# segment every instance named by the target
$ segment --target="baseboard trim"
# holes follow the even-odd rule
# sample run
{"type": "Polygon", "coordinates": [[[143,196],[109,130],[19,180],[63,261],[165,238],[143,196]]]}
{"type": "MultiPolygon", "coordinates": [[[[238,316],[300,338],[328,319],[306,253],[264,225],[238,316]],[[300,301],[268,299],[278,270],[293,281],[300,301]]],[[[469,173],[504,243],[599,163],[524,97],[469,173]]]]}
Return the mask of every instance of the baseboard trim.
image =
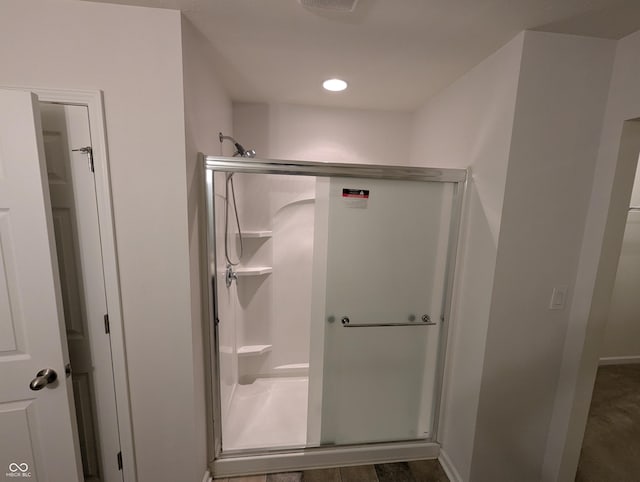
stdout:
{"type": "Polygon", "coordinates": [[[212,482],[212,478],[209,470],[207,470],[204,475],[202,481],[203,482],[212,482]]]}
{"type": "Polygon", "coordinates": [[[600,366],[612,365],[633,364],[640,364],[640,356],[622,356],[620,357],[604,357],[600,358],[599,363],[600,366]]]}
{"type": "Polygon", "coordinates": [[[438,459],[450,482],[463,482],[462,478],[459,474],[457,470],[445,451],[441,447],[440,452],[438,459]]]}

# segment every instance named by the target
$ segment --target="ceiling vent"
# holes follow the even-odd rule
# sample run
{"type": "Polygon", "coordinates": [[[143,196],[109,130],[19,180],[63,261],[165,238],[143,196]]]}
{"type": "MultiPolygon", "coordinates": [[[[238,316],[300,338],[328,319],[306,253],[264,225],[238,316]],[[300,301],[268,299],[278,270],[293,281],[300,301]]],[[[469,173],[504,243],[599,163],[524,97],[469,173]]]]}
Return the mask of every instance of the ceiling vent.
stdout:
{"type": "Polygon", "coordinates": [[[314,8],[348,13],[354,11],[359,0],[298,0],[301,5],[308,7],[314,8]]]}

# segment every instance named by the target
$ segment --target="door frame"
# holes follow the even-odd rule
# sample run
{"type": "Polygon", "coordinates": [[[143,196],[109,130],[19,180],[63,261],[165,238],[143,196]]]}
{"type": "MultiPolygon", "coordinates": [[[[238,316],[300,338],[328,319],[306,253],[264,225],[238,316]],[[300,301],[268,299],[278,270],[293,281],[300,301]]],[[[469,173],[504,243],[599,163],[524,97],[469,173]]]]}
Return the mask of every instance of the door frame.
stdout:
{"type": "Polygon", "coordinates": [[[207,356],[208,447],[209,469],[216,476],[233,476],[316,468],[423,459],[434,459],[439,457],[438,431],[442,425],[441,401],[446,388],[444,378],[450,326],[453,322],[451,315],[455,288],[456,263],[460,246],[460,232],[462,228],[464,203],[470,169],[432,168],[360,164],[344,164],[308,161],[210,156],[199,153],[199,163],[205,172],[207,255],[214,260],[208,259],[207,278],[203,284],[207,287],[208,309],[205,333],[207,356]],[[240,454],[223,454],[221,443],[221,410],[219,389],[220,385],[217,296],[215,217],[213,172],[255,173],[260,174],[282,174],[325,177],[329,176],[433,182],[446,182],[454,185],[446,266],[442,326],[440,333],[434,400],[432,436],[425,440],[354,444],[328,447],[313,447],[289,450],[283,449],[246,451],[240,454]]]}
{"type": "Polygon", "coordinates": [[[54,89],[26,86],[2,86],[0,88],[17,90],[30,91],[36,94],[40,102],[76,105],[87,107],[88,111],[96,187],[96,193],[107,309],[109,315],[111,348],[118,423],[117,429],[119,434],[120,446],[123,462],[123,478],[125,482],[133,482],[137,481],[130,402],[129,386],[125,347],[120,284],[113,212],[104,109],[103,92],[99,90],[70,90],[54,89]]]}
{"type": "Polygon", "coordinates": [[[574,292],[556,395],[548,437],[543,469],[543,480],[554,481],[574,480],[577,469],[601,353],[603,338],[620,256],[628,212],[640,150],[640,117],[634,117],[621,121],[620,134],[616,143],[616,157],[607,159],[608,167],[602,168],[597,165],[582,244],[574,292]]]}

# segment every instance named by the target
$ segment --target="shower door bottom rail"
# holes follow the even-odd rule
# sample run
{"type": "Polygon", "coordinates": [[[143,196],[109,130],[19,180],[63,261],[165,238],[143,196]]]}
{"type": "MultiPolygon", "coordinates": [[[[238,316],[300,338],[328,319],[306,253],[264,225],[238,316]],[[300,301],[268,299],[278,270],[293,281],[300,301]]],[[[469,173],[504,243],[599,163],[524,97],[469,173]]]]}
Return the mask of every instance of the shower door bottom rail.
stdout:
{"type": "Polygon", "coordinates": [[[389,463],[425,459],[437,459],[440,454],[440,443],[433,441],[413,441],[409,442],[394,442],[367,444],[351,446],[317,447],[296,450],[288,452],[257,455],[242,455],[221,457],[210,462],[210,468],[215,477],[222,477],[245,476],[267,473],[314,469],[352,465],[363,465],[379,463],[389,463]]]}

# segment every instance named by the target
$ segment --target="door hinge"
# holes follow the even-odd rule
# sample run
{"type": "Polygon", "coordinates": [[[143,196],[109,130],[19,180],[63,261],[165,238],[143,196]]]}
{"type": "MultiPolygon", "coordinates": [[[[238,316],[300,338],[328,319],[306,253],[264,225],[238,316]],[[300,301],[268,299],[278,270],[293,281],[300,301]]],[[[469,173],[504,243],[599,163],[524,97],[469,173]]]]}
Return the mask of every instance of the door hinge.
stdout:
{"type": "Polygon", "coordinates": [[[122,452],[118,452],[117,456],[117,460],[118,470],[122,470],[123,468],[122,452]]]}
{"type": "Polygon", "coordinates": [[[110,334],[110,325],[109,318],[108,314],[105,314],[104,317],[104,322],[105,332],[106,334],[110,334]]]}
{"type": "Polygon", "coordinates": [[[72,149],[73,152],[80,152],[86,154],[89,163],[89,167],[91,172],[94,172],[94,164],[92,148],[91,146],[87,146],[79,148],[75,149],[72,149]]]}

